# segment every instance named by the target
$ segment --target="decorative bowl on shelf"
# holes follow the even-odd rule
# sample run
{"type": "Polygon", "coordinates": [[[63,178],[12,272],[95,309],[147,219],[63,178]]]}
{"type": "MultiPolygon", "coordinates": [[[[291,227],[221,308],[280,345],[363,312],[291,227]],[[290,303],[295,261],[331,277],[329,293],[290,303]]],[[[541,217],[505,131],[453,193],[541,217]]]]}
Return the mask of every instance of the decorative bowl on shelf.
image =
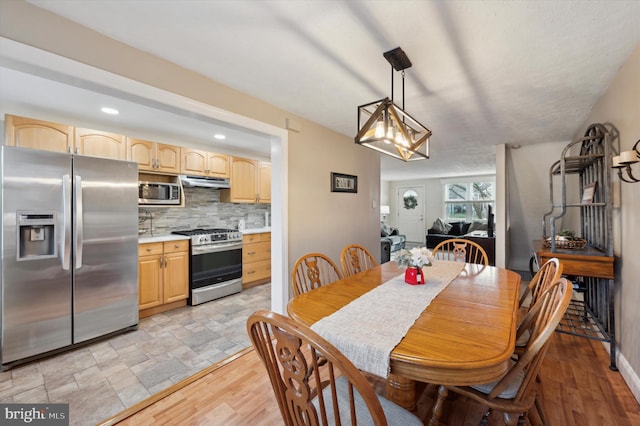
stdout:
{"type": "MultiPolygon", "coordinates": [[[[584,239],[575,237],[568,237],[556,235],[555,238],[555,243],[556,249],[560,249],[581,250],[585,248],[588,242],[584,239]]],[[[543,237],[543,245],[545,248],[549,248],[552,246],[551,241],[551,237],[543,237]]]]}

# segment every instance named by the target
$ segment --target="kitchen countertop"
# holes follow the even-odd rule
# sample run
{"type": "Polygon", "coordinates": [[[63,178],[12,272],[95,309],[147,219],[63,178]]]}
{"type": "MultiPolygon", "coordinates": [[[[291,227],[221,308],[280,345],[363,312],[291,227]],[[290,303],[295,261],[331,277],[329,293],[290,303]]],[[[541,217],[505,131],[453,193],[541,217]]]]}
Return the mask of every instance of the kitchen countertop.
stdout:
{"type": "Polygon", "coordinates": [[[169,241],[186,240],[191,239],[187,236],[179,235],[168,234],[170,235],[154,236],[147,237],[143,236],[139,237],[139,244],[150,243],[169,241]]]}
{"type": "MultiPolygon", "coordinates": [[[[149,243],[162,242],[167,241],[186,240],[191,239],[187,236],[171,234],[166,235],[156,236],[139,236],[139,244],[149,243]]],[[[244,234],[269,233],[271,232],[271,227],[264,227],[260,228],[245,229],[241,232],[244,234]]]]}
{"type": "Polygon", "coordinates": [[[246,229],[242,231],[243,234],[247,234],[266,233],[270,233],[271,231],[271,227],[261,227],[263,228],[258,228],[246,229]]]}

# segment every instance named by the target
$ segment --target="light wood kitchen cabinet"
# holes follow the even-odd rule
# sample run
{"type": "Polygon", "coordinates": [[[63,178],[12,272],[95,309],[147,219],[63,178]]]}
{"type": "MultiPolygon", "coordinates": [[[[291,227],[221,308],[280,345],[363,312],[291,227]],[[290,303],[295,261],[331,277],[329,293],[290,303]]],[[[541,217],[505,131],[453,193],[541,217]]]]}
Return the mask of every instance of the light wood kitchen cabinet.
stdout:
{"type": "Polygon", "coordinates": [[[222,154],[186,148],[181,148],[181,165],[180,169],[182,174],[203,176],[210,177],[229,178],[229,156],[222,154]]]}
{"type": "Polygon", "coordinates": [[[258,233],[243,235],[243,247],[242,251],[243,265],[243,271],[242,280],[243,288],[247,288],[256,285],[264,283],[269,281],[271,277],[271,233],[258,233]]]}
{"type": "Polygon", "coordinates": [[[76,128],[72,126],[24,117],[5,115],[5,121],[6,145],[60,152],[67,152],[89,156],[122,160],[126,160],[126,136],[95,130],[76,128]]]}
{"type": "Polygon", "coordinates": [[[271,164],[266,162],[258,162],[258,203],[271,203],[271,164]]]}
{"type": "Polygon", "coordinates": [[[74,143],[75,147],[73,152],[82,155],[120,160],[126,160],[126,137],[122,135],[96,130],[80,128],[75,127],[74,143]]]}
{"type": "Polygon", "coordinates": [[[189,240],[180,240],[162,242],[139,244],[138,272],[139,276],[139,309],[141,318],[154,314],[186,305],[189,289],[189,240]]]}
{"type": "Polygon", "coordinates": [[[72,152],[74,145],[74,129],[72,126],[28,118],[9,115],[5,115],[5,122],[6,144],[10,146],[61,152],[72,152]]]}
{"type": "Polygon", "coordinates": [[[244,203],[271,203],[271,167],[270,163],[238,157],[231,157],[230,185],[230,189],[221,191],[221,201],[225,202],[244,203]]]}
{"type": "Polygon", "coordinates": [[[148,171],[167,174],[172,174],[176,175],[180,173],[181,147],[132,138],[127,138],[127,160],[138,162],[140,171],[148,171]]]}

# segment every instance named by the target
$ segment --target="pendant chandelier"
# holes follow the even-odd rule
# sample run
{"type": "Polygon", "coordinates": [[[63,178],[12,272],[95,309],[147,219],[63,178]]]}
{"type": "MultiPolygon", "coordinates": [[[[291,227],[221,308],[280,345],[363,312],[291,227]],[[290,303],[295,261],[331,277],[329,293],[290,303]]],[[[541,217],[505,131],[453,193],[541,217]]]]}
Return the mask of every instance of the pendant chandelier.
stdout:
{"type": "Polygon", "coordinates": [[[402,49],[399,47],[383,54],[383,55],[391,65],[391,99],[387,98],[358,106],[358,132],[355,138],[355,143],[404,161],[411,161],[429,158],[429,138],[432,132],[416,120],[404,110],[404,80],[405,74],[404,70],[412,66],[412,64],[402,49]],[[394,103],[393,94],[394,70],[402,72],[402,109],[394,103]]]}

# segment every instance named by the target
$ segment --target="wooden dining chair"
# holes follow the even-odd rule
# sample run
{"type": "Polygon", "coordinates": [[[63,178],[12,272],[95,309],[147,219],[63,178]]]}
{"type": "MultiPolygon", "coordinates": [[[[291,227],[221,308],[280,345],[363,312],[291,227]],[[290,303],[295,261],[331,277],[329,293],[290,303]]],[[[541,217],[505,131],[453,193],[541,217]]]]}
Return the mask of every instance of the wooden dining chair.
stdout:
{"type": "Polygon", "coordinates": [[[422,425],[421,421],[410,412],[390,401],[377,395],[371,385],[359,370],[335,347],[308,327],[287,317],[269,311],[258,311],[250,316],[247,322],[247,329],[253,346],[266,367],[279,408],[285,425],[331,425],[335,424],[350,425],[422,425]]]}
{"type": "Polygon", "coordinates": [[[343,248],[340,258],[344,276],[347,277],[372,268],[377,265],[377,264],[372,255],[366,248],[358,244],[350,244],[343,248]]]}
{"type": "Polygon", "coordinates": [[[311,290],[333,282],[342,279],[342,274],[336,264],[327,256],[321,253],[309,253],[299,258],[295,264],[292,272],[292,276],[294,295],[297,296],[311,290]]]}
{"type": "MultiPolygon", "coordinates": [[[[525,349],[516,359],[511,361],[511,366],[502,378],[494,382],[485,384],[469,386],[458,386],[448,385],[439,387],[438,398],[433,409],[431,424],[438,424],[442,411],[444,401],[449,391],[465,396],[489,407],[488,413],[492,410],[502,411],[505,424],[512,425],[517,424],[519,417],[525,415],[534,407],[541,419],[543,424],[548,424],[540,399],[541,384],[537,379],[541,365],[549,345],[549,340],[565,313],[572,297],[572,285],[570,281],[562,278],[542,293],[527,314],[517,331],[516,338],[526,331],[532,335],[527,343],[525,349]]],[[[486,424],[486,415],[481,424],[486,424]]]]}
{"type": "Polygon", "coordinates": [[[523,292],[519,301],[519,318],[524,317],[531,306],[533,306],[541,294],[552,284],[556,282],[561,278],[563,268],[558,258],[552,258],[543,264],[532,278],[528,285],[523,292]]]}
{"type": "Polygon", "coordinates": [[[481,264],[488,266],[488,257],[485,250],[478,244],[472,241],[464,239],[454,238],[443,241],[436,245],[432,252],[433,259],[459,261],[470,263],[481,264]]]}

